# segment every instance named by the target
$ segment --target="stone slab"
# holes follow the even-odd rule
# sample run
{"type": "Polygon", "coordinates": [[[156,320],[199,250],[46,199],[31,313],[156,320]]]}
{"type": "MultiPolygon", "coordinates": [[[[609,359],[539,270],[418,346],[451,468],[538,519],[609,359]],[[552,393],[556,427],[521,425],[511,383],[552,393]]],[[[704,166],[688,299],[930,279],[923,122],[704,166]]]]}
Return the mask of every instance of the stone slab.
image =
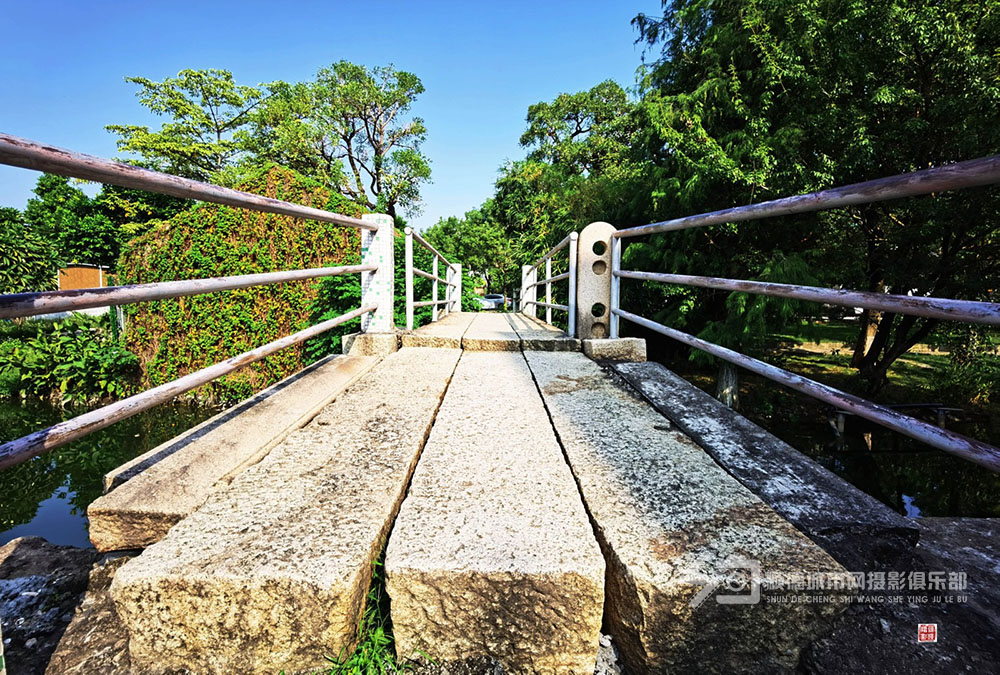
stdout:
{"type": "Polygon", "coordinates": [[[583,340],[583,351],[585,355],[594,360],[605,361],[646,362],[646,340],[641,338],[628,337],[624,338],[587,339],[583,340]]]}
{"type": "Polygon", "coordinates": [[[99,551],[140,549],[162,539],[170,528],[205,502],[211,492],[226,484],[231,477],[258,460],[293,431],[304,425],[348,386],[378,363],[377,357],[331,356],[282,381],[174,439],[156,448],[108,474],[104,481],[115,488],[89,505],[88,512],[90,539],[99,551]]]}
{"type": "Polygon", "coordinates": [[[636,395],[620,385],[584,354],[540,352],[525,353],[578,483],[608,564],[605,623],[629,672],[773,673],[794,670],[800,649],[821,633],[846,606],[840,597],[833,603],[770,602],[737,592],[739,604],[727,604],[725,585],[736,575],[768,580],[782,590],[782,575],[827,574],[831,585],[847,583],[848,576],[838,563],[714,463],[712,458],[636,395]]]}
{"type": "Polygon", "coordinates": [[[571,337],[562,330],[539,319],[520,313],[507,313],[506,318],[520,338],[522,350],[561,351],[580,351],[580,341],[571,337]]]}
{"type": "Polygon", "coordinates": [[[501,665],[504,673],[595,673],[602,614],[605,565],[570,470],[564,459],[527,366],[521,353],[464,352],[398,516],[387,549],[385,567],[397,653],[402,659],[422,652],[437,662],[451,663],[487,657],[501,665]]]}
{"type": "Polygon", "coordinates": [[[911,556],[920,534],[916,523],[903,517],[661,365],[654,363],[625,363],[611,366],[656,408],[695,441],[735,478],[849,569],[853,571],[883,569],[911,556]]]}
{"type": "Polygon", "coordinates": [[[356,631],[369,588],[373,563],[378,557],[461,351],[446,349],[405,348],[387,357],[322,411],[310,424],[295,432],[259,462],[235,477],[229,486],[212,494],[202,507],[173,527],[166,537],[123,566],[115,576],[110,590],[116,609],[128,631],[130,658],[136,668],[189,669],[197,673],[298,672],[329,668],[325,656],[348,655],[356,643],[356,631]]]}
{"type": "Polygon", "coordinates": [[[451,313],[438,321],[430,323],[411,332],[401,334],[401,346],[409,347],[461,348],[462,337],[471,324],[477,313],[451,313]]]}
{"type": "Polygon", "coordinates": [[[481,312],[474,315],[474,319],[462,338],[462,349],[473,351],[519,351],[521,347],[521,339],[501,312],[481,312]]]}
{"type": "Polygon", "coordinates": [[[400,346],[400,335],[394,332],[387,332],[352,333],[344,335],[342,339],[342,353],[354,356],[373,356],[384,357],[398,350],[400,346]]]}

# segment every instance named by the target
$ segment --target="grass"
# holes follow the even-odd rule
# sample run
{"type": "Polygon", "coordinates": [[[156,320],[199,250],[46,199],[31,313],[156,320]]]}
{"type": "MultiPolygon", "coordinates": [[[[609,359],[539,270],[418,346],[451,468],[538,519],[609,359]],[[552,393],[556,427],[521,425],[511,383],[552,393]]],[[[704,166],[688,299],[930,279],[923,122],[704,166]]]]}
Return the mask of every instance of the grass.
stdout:
{"type": "MultiPolygon", "coordinates": [[[[366,603],[365,610],[359,622],[358,633],[358,645],[350,655],[341,654],[338,658],[327,657],[332,663],[331,667],[323,672],[329,675],[384,675],[409,672],[414,669],[413,661],[406,659],[399,661],[396,657],[389,610],[389,599],[385,591],[385,581],[382,573],[384,555],[372,563],[372,580],[366,603]]],[[[424,659],[433,664],[433,660],[421,653],[424,659]]]]}

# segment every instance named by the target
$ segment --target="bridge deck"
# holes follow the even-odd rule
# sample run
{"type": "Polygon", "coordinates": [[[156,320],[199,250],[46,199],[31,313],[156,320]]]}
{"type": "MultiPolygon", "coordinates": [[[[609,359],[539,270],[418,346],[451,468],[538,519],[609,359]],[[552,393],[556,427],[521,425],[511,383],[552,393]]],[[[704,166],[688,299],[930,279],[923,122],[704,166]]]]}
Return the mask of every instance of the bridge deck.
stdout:
{"type": "MultiPolygon", "coordinates": [[[[371,577],[371,564],[387,542],[386,573],[400,658],[423,653],[438,660],[493,659],[514,672],[593,672],[601,623],[620,646],[625,665],[638,672],[679,665],[724,670],[754,662],[767,669],[794,667],[800,649],[844,609],[840,604],[760,603],[749,613],[709,601],[695,609],[688,605],[704,586],[714,588],[728,580],[734,560],[749,557],[773,570],[844,574],[843,567],[731,475],[615,375],[580,353],[554,353],[572,347],[559,331],[526,317],[484,312],[471,317],[455,314],[402,340],[440,347],[405,347],[382,360],[344,390],[310,422],[275,445],[260,462],[214,485],[202,504],[118,572],[110,592],[129,632],[133,666],[154,668],[200,666],[203,673],[322,668],[324,656],[349,651],[371,577]]],[[[237,418],[226,423],[233,434],[251,436],[237,418]]]]}

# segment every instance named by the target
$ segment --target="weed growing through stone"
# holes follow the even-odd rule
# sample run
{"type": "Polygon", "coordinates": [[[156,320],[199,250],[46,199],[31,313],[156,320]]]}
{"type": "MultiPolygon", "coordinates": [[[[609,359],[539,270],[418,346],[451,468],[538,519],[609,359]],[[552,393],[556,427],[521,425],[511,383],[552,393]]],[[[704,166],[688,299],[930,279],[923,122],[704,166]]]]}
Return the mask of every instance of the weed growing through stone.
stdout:
{"type": "Polygon", "coordinates": [[[398,663],[395,654],[391,623],[389,615],[389,599],[385,591],[385,583],[382,571],[383,565],[383,556],[372,563],[372,580],[365,611],[359,623],[358,635],[359,639],[358,646],[352,654],[345,658],[343,654],[336,659],[328,657],[333,665],[326,673],[330,675],[381,675],[413,671],[413,664],[406,660],[398,663]]]}

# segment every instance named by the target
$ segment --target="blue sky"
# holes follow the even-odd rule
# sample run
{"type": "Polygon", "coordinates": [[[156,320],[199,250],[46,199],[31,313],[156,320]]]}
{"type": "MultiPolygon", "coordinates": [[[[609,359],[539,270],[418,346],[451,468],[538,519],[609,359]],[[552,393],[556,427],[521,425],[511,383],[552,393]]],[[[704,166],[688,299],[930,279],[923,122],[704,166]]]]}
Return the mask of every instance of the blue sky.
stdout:
{"type": "MultiPolygon", "coordinates": [[[[657,13],[659,1],[601,2],[510,1],[500,2],[322,2],[308,3],[256,2],[60,2],[0,0],[0,11],[8,28],[0,47],[0,131],[100,156],[115,156],[114,137],[103,129],[109,123],[158,125],[158,118],[144,111],[123,77],[138,74],[158,81],[185,68],[222,68],[231,70],[239,83],[254,84],[276,80],[298,81],[312,78],[319,67],[344,59],[367,65],[391,64],[419,75],[426,88],[413,110],[426,121],[429,136],[424,148],[432,163],[433,183],[423,188],[424,213],[410,221],[422,229],[443,216],[462,214],[490,195],[498,166],[525,153],[517,144],[529,104],[587,88],[609,77],[630,87],[643,54],[629,20],[639,12],[657,13]]],[[[0,206],[24,207],[38,174],[0,166],[0,206]]]]}

